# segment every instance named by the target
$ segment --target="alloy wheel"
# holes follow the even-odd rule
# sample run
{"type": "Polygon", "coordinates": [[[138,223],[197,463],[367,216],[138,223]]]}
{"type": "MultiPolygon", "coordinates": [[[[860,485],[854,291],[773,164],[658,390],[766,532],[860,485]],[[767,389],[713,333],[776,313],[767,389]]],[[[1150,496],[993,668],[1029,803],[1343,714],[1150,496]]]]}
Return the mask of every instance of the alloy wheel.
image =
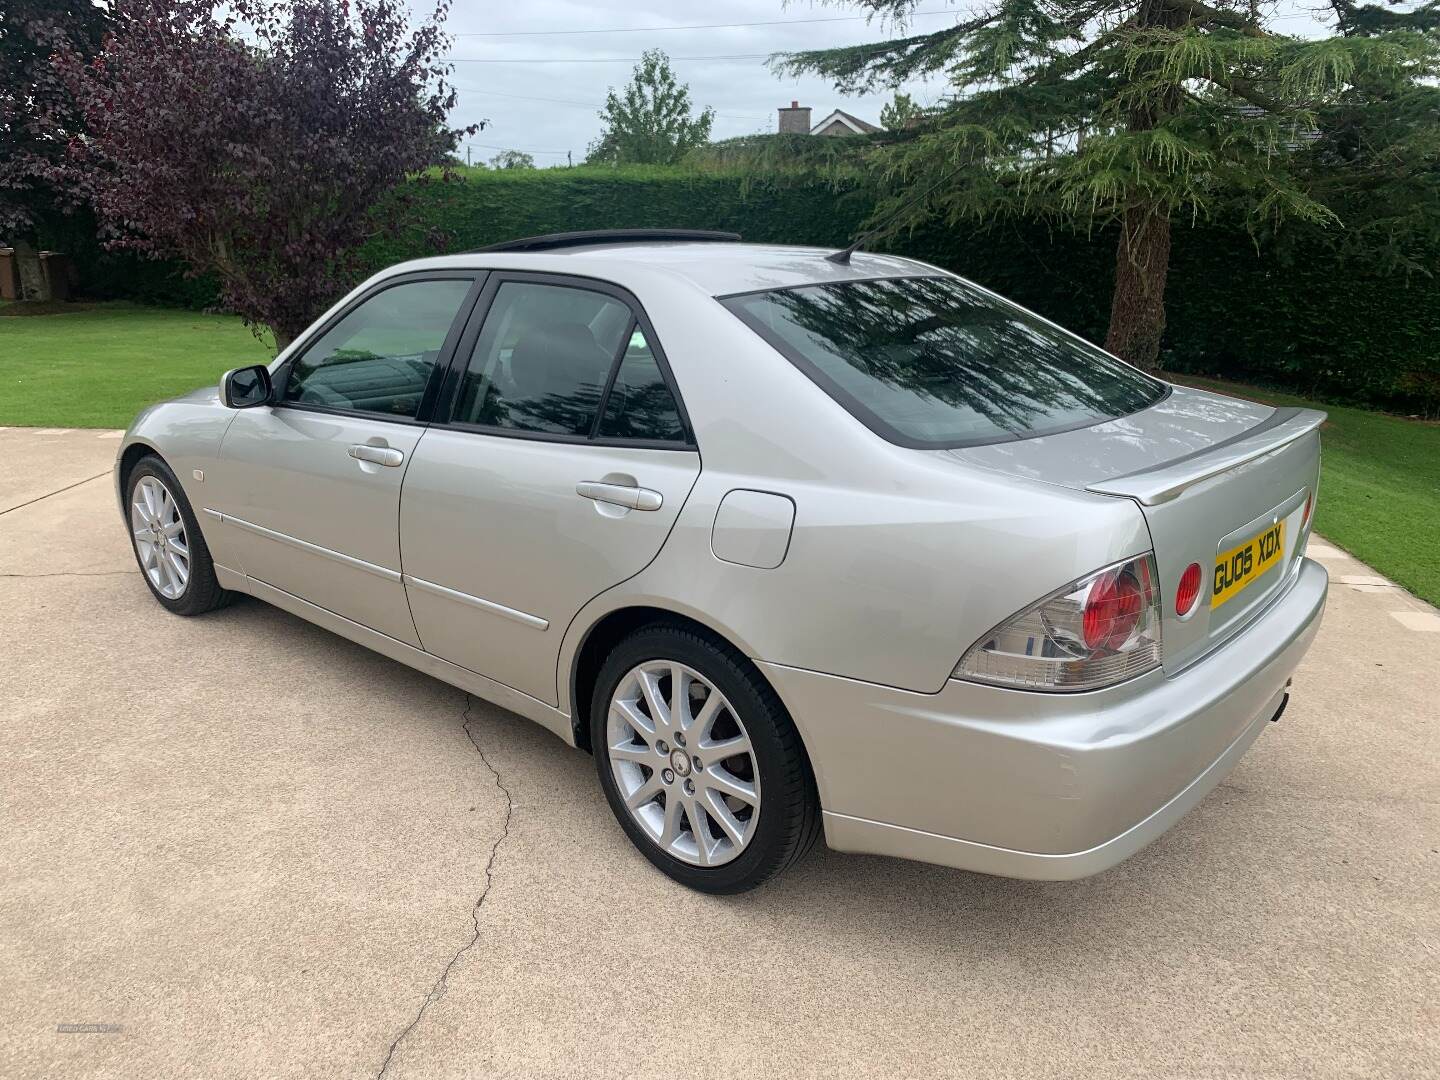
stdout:
{"type": "Polygon", "coordinates": [[[132,491],[131,526],[140,563],[152,586],[166,599],[177,600],[184,594],[190,578],[190,552],[184,523],[177,501],[157,477],[146,475],[139,480],[132,491]]]}
{"type": "Polygon", "coordinates": [[[610,701],[606,729],[607,754],[618,792],[630,816],[663,852],[683,862],[704,867],[719,866],[738,857],[755,835],[761,807],[760,783],[754,751],[742,721],[720,690],[694,669],[673,661],[655,659],[635,666],[620,680],[610,701]]]}

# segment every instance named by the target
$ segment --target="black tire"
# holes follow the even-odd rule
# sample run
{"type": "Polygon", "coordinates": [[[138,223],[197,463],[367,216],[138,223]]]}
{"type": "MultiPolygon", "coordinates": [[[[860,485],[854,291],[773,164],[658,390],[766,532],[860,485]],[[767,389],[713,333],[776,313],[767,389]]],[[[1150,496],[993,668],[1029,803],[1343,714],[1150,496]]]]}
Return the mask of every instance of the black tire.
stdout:
{"type": "Polygon", "coordinates": [[[162,606],[173,613],[184,616],[198,615],[223,607],[235,599],[235,594],[222,588],[216,577],[213,563],[197,519],[178,479],[166,463],[159,456],[147,455],[134,465],[126,480],[125,522],[131,534],[132,548],[141,571],[141,576],[154,597],[162,606]],[[146,570],[130,522],[136,487],[144,477],[153,477],[162,483],[173,499],[183,522],[189,554],[189,577],[181,594],[173,600],[160,592],[146,570]]]}
{"type": "Polygon", "coordinates": [[[591,736],[600,783],[615,817],[628,836],[651,863],[674,880],[695,890],[713,894],[732,894],[751,890],[788,869],[812,848],[820,829],[819,801],[813,776],[796,727],[776,694],[750,662],[734,648],[678,626],[658,625],[640,629],[616,645],[604,663],[595,684],[590,708],[591,736]],[[617,786],[607,751],[607,723],[610,701],[621,681],[635,666],[655,660],[678,661],[701,675],[722,692],[740,718],[749,737],[760,782],[761,801],[755,834],[733,860],[710,868],[687,863],[668,854],[632,819],[617,786]]]}

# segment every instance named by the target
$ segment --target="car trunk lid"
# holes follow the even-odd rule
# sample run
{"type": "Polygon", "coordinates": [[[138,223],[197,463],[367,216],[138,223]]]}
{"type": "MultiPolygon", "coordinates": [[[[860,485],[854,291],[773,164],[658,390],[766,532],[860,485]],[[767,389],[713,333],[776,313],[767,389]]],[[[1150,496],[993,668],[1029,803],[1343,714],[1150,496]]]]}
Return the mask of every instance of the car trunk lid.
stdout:
{"type": "Polygon", "coordinates": [[[961,461],[1014,475],[1136,501],[1145,517],[1152,538],[1163,597],[1164,666],[1169,672],[1181,669],[1249,622],[1289,579],[1304,546],[1305,508],[1318,480],[1320,412],[1295,408],[1276,409],[1177,386],[1165,400],[1138,413],[1092,427],[1029,439],[944,451],[961,461]],[[1202,567],[1201,595],[1191,612],[1183,617],[1176,612],[1175,595],[1182,574],[1192,562],[1202,567]]]}

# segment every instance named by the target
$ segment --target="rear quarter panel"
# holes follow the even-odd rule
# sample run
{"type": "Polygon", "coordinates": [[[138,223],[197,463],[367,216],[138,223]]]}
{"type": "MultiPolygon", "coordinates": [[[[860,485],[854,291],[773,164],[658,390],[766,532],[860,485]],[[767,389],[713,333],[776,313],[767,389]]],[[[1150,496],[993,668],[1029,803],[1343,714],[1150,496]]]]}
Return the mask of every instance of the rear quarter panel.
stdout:
{"type": "Polygon", "coordinates": [[[621,282],[638,295],[658,332],[694,426],[702,462],[702,473],[661,552],[642,572],[591,600],[569,626],[557,669],[561,707],[568,710],[571,664],[590,627],[613,610],[647,604],[687,614],[723,634],[752,658],[929,693],[940,691],[965,649],[996,624],[1078,576],[1151,547],[1143,517],[1135,503],[999,474],[946,457],[892,445],[870,431],[717,301],[684,282],[639,277],[621,282]],[[796,504],[793,534],[782,565],[769,570],[720,561],[712,551],[712,530],[721,500],[735,488],[787,495],[796,504]]]}
{"type": "MultiPolygon", "coordinates": [[[[909,482],[884,490],[862,484],[763,477],[707,469],[700,478],[659,557],[641,573],[592,601],[575,623],[586,628],[612,610],[647,604],[680,611],[723,633],[752,658],[927,693],[940,691],[964,651],[991,627],[1079,575],[1150,547],[1142,516],[1133,504],[1028,484],[965,476],[917,461],[894,475],[909,482]],[[723,495],[736,488],[771,490],[787,495],[796,503],[794,532],[784,563],[772,570],[721,562],[711,550],[712,525],[723,495]]],[[[572,633],[565,655],[572,656],[581,635],[572,633]]]]}

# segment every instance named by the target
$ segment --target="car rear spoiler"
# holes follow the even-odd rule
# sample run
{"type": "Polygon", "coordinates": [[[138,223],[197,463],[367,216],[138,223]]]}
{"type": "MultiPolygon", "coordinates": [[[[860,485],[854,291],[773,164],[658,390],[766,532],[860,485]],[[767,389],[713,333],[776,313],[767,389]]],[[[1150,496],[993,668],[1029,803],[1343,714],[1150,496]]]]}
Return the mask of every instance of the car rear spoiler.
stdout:
{"type": "Polygon", "coordinates": [[[1189,487],[1280,449],[1318,429],[1328,414],[1317,410],[1288,407],[1278,409],[1260,424],[1236,436],[1151,469],[1138,471],[1088,485],[1087,490],[1095,493],[1133,498],[1144,505],[1154,505],[1174,499],[1189,487]]]}

